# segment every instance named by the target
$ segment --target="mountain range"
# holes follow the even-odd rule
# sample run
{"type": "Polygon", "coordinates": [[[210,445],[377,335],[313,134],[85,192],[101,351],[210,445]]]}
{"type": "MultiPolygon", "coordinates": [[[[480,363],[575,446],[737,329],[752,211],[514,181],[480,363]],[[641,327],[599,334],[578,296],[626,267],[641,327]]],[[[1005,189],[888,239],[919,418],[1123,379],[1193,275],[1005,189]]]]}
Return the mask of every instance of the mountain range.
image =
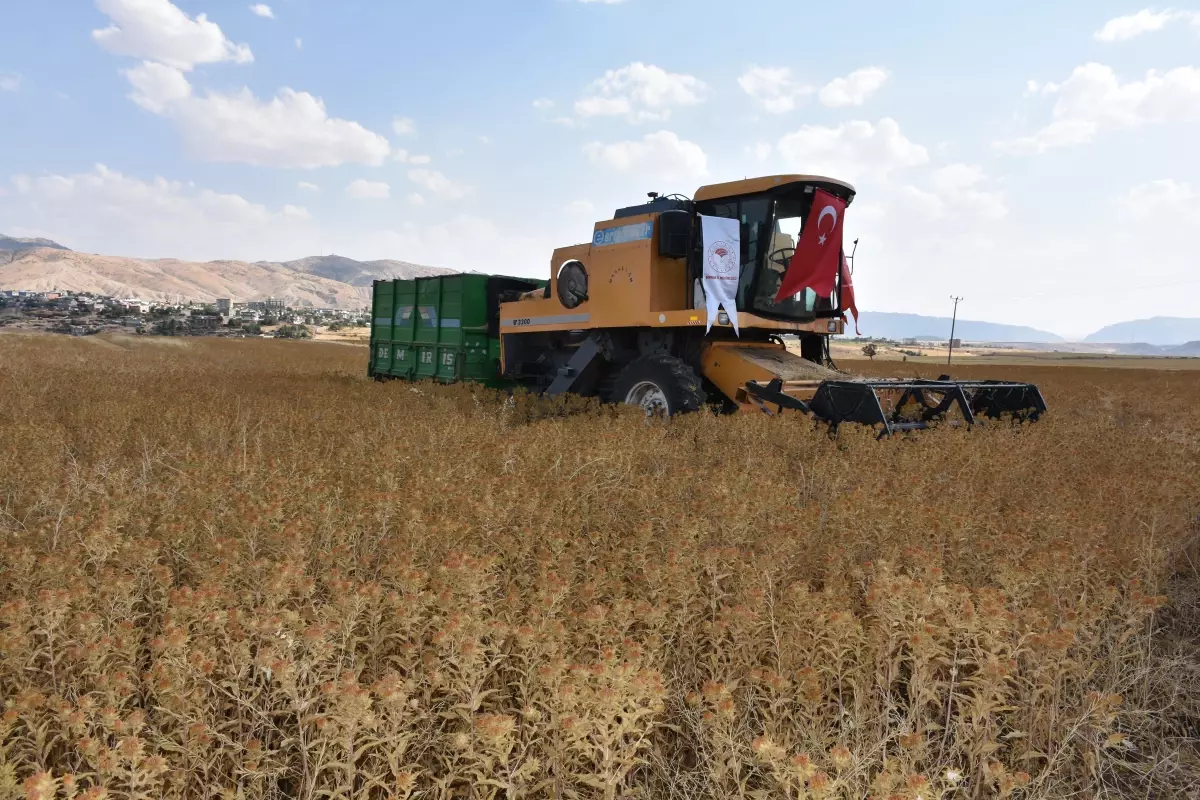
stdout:
{"type": "Polygon", "coordinates": [[[18,289],[38,291],[61,290],[170,302],[181,298],[208,303],[221,296],[242,302],[275,297],[294,307],[326,307],[359,308],[369,305],[373,279],[408,278],[450,273],[454,271],[393,260],[359,261],[335,255],[315,256],[287,262],[247,262],[231,260],[196,262],[173,259],[141,259],[80,253],[47,239],[20,239],[0,235],[0,289],[18,289]]]}
{"type": "Polygon", "coordinates": [[[37,238],[13,238],[0,233],[0,264],[9,262],[15,258],[17,254],[40,248],[46,248],[62,250],[69,249],[49,239],[37,238]]]}
{"type": "Polygon", "coordinates": [[[1177,345],[1200,341],[1200,318],[1161,317],[1122,322],[1108,326],[1086,337],[1084,342],[1121,343],[1144,343],[1164,345],[1177,345]]]}
{"type": "MultiPolygon", "coordinates": [[[[862,311],[858,326],[865,336],[898,340],[909,338],[923,340],[946,340],[950,337],[952,318],[902,313],[862,311]]],[[[970,320],[958,319],[954,326],[954,337],[967,341],[992,342],[1061,343],[1067,341],[1062,337],[1050,332],[1030,327],[970,320]]]]}
{"type": "MultiPolygon", "coordinates": [[[[1037,349],[1060,349],[1084,352],[1111,352],[1129,355],[1186,356],[1200,355],[1200,318],[1156,317],[1124,322],[1105,327],[1088,336],[1080,343],[1073,343],[1055,333],[1030,327],[959,319],[954,326],[955,337],[967,342],[1006,343],[1044,346],[1037,349]]],[[[945,341],[950,337],[952,318],[899,313],[863,311],[859,323],[859,328],[866,336],[896,340],[945,341]]]]}
{"type": "MultiPolygon", "coordinates": [[[[360,261],[337,255],[314,256],[284,262],[230,260],[195,262],[173,259],[143,259],[78,253],[50,239],[0,236],[0,289],[65,290],[170,302],[181,298],[209,302],[223,296],[240,302],[276,297],[295,307],[328,307],[359,308],[369,306],[372,281],[380,279],[423,277],[456,272],[397,260],[360,261]]],[[[1124,353],[1154,355],[1191,355],[1200,350],[1200,318],[1156,317],[1124,322],[1102,328],[1082,341],[1088,345],[1111,345],[1110,350],[1124,353]]],[[[858,325],[866,336],[891,339],[945,340],[950,336],[951,318],[903,313],[863,311],[858,325]]],[[[955,325],[955,337],[970,342],[1018,343],[1067,347],[1067,339],[1054,333],[1032,327],[959,319],[955,325]]]]}

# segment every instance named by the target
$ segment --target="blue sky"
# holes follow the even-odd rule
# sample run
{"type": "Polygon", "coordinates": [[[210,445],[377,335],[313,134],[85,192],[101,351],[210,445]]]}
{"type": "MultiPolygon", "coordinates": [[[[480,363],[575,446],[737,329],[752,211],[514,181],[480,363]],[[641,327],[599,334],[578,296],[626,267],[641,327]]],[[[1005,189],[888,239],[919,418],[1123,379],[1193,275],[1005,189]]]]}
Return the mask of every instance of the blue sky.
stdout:
{"type": "Polygon", "coordinates": [[[227,0],[9,0],[0,12],[8,36],[0,66],[0,233],[47,236],[81,251],[145,257],[287,259],[323,252],[528,275],[546,274],[552,247],[588,240],[593,223],[652,191],[692,193],[699,185],[758,174],[821,172],[854,181],[860,192],[847,217],[848,234],[862,238],[855,278],[862,308],[944,315],[951,294],[965,295],[964,317],[1027,324],[1079,336],[1110,322],[1156,314],[1200,317],[1200,265],[1194,243],[1200,212],[1200,8],[1144,8],[1126,3],[807,2],[678,0],[463,2],[276,0],[265,5],[227,0]]]}

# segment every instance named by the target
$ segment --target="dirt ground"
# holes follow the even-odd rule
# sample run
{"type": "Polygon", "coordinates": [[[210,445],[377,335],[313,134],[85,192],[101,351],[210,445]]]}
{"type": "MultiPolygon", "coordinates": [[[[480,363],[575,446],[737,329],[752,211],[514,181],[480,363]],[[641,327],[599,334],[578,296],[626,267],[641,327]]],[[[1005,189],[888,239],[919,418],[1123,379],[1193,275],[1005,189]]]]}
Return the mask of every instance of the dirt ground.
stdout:
{"type": "Polygon", "coordinates": [[[369,343],[370,333],[370,327],[348,327],[335,332],[329,332],[327,328],[317,328],[314,334],[314,339],[318,341],[365,345],[369,343]]]}
{"type": "MultiPolygon", "coordinates": [[[[1200,370],[1200,357],[1161,357],[1058,352],[1022,349],[1018,346],[993,346],[972,344],[954,350],[951,366],[990,364],[1012,366],[1072,366],[1169,370],[1200,370]]],[[[899,346],[876,343],[878,351],[874,361],[897,361],[923,365],[946,364],[948,355],[947,348],[921,345],[899,346]],[[907,356],[900,350],[915,350],[921,352],[921,356],[907,356]]],[[[862,344],[835,340],[831,344],[831,354],[835,361],[863,359],[862,344]]]]}

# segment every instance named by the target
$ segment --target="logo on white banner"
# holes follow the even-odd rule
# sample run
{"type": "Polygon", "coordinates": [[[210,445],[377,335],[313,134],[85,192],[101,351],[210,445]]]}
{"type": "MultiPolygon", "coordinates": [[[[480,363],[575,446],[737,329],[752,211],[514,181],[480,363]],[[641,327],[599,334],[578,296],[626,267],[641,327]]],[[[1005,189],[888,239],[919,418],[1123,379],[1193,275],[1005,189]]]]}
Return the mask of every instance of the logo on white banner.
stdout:
{"type": "Polygon", "coordinates": [[[702,280],[707,316],[706,333],[711,330],[713,323],[719,319],[718,315],[721,310],[733,326],[736,334],[740,336],[737,317],[736,298],[739,280],[740,252],[740,222],[736,219],[701,215],[704,257],[702,267],[702,280]]]}
{"type": "Polygon", "coordinates": [[[735,254],[729,242],[717,241],[708,247],[708,259],[710,268],[715,272],[722,275],[732,272],[737,267],[735,254]]]}

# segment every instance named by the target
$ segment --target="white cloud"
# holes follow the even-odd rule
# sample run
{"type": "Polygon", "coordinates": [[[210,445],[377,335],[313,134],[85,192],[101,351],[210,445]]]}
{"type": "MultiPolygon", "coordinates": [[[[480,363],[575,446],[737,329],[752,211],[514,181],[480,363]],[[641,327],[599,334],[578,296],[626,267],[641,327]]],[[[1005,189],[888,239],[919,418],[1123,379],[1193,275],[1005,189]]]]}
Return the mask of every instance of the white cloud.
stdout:
{"type": "Polygon", "coordinates": [[[770,143],[761,142],[751,146],[746,147],[746,151],[753,156],[756,161],[760,163],[764,163],[768,161],[775,150],[770,143]]]}
{"type": "Polygon", "coordinates": [[[392,126],[394,133],[400,136],[415,135],[416,131],[416,125],[414,120],[407,117],[397,117],[393,119],[392,126]]]}
{"type": "Polygon", "coordinates": [[[706,91],[706,85],[694,76],[667,72],[658,66],[635,62],[622,68],[608,71],[588,87],[589,94],[575,102],[575,113],[581,117],[608,116],[626,116],[633,122],[668,119],[673,108],[694,105],[702,102],[706,91]]]}
{"type": "Polygon", "coordinates": [[[392,156],[394,160],[400,163],[415,165],[426,165],[432,162],[431,156],[424,154],[412,154],[405,149],[399,148],[393,150],[392,156]]]}
{"type": "Polygon", "coordinates": [[[303,49],[303,39],[297,36],[294,40],[294,44],[297,49],[303,49]]]}
{"type": "Polygon", "coordinates": [[[856,70],[845,77],[836,78],[823,87],[819,96],[820,102],[827,107],[836,108],[861,105],[885,84],[890,74],[882,68],[872,66],[856,70]]]}
{"type": "Polygon", "coordinates": [[[546,98],[539,98],[534,100],[532,104],[535,109],[540,110],[547,110],[554,107],[555,104],[553,100],[546,98]]]}
{"type": "MultiPolygon", "coordinates": [[[[390,258],[460,269],[477,269],[486,262],[490,271],[544,278],[548,253],[565,242],[590,238],[591,218],[585,226],[556,214],[532,227],[458,212],[458,204],[447,205],[451,212],[439,217],[434,203],[420,212],[432,221],[399,220],[384,231],[371,224],[367,215],[354,215],[328,227],[299,206],[268,208],[234,195],[219,194],[161,178],[139,181],[99,167],[82,175],[16,176],[8,186],[8,196],[0,196],[0,215],[12,235],[56,237],[83,252],[198,260],[234,259],[282,261],[330,251],[363,260],[390,258]]],[[[398,192],[410,209],[429,196],[398,192]]]]}
{"type": "Polygon", "coordinates": [[[576,101],[575,106],[576,113],[583,117],[598,116],[612,116],[628,114],[632,113],[632,103],[627,97],[588,97],[576,101]]]}
{"type": "Polygon", "coordinates": [[[209,91],[203,96],[196,95],[181,70],[152,62],[124,72],[134,90],[130,96],[138,105],[175,122],[192,154],[214,162],[233,162],[281,168],[314,168],[351,163],[380,165],[391,151],[386,139],[355,122],[328,116],[322,99],[284,87],[268,102],[257,99],[248,88],[226,93],[209,91]]]}
{"type": "Polygon", "coordinates": [[[478,137],[478,141],[483,145],[487,146],[492,144],[492,139],[488,136],[482,135],[478,137]]]}
{"type": "Polygon", "coordinates": [[[345,192],[346,196],[356,199],[382,200],[390,198],[390,188],[387,183],[370,181],[362,179],[356,179],[346,186],[345,192]]]}
{"type": "Polygon", "coordinates": [[[275,17],[274,13],[270,6],[262,3],[258,3],[250,6],[250,11],[254,14],[260,17],[270,19],[274,19],[275,17]]]}
{"type": "MultiPolygon", "coordinates": [[[[1154,315],[1197,316],[1197,296],[1182,283],[1195,280],[1194,257],[1188,241],[1200,217],[1200,202],[1190,201],[1193,216],[1168,218],[1147,214],[1140,220],[1128,219],[1116,207],[1095,207],[1085,220],[1067,214],[1050,226],[1035,207],[992,220],[953,204],[923,181],[920,189],[890,183],[862,192],[846,214],[847,240],[860,239],[854,270],[859,306],[871,310],[950,316],[949,293],[966,295],[970,311],[959,308],[959,317],[1027,325],[1081,336],[1108,323],[1131,318],[1131,294],[1118,288],[1127,285],[1131,264],[1141,273],[1161,275],[1161,283],[1180,287],[1153,297],[1154,315]],[[1014,263],[1037,278],[1036,282],[998,282],[995,276],[1012,274],[1014,263]],[[1045,313],[1053,305],[1052,319],[1045,313]]],[[[879,331],[863,326],[863,334],[878,335],[879,331]]],[[[1162,203],[1162,214],[1173,208],[1169,202],[1162,203]]]]}
{"type": "Polygon", "coordinates": [[[1200,12],[1170,10],[1156,11],[1152,9],[1143,9],[1134,14],[1114,18],[1107,21],[1103,27],[1094,33],[1094,38],[1099,41],[1111,43],[1129,40],[1144,34],[1162,30],[1167,24],[1177,21],[1188,21],[1200,29],[1200,12]]]}
{"type": "Polygon", "coordinates": [[[768,112],[778,114],[786,113],[794,109],[800,99],[815,91],[812,87],[800,84],[793,79],[790,69],[785,67],[762,67],[754,66],[738,78],[739,86],[749,95],[760,102],[768,112]]]}
{"type": "Polygon", "coordinates": [[[1180,182],[1170,179],[1159,179],[1132,187],[1126,194],[1118,198],[1118,208],[1123,218],[1137,222],[1154,221],[1188,220],[1193,222],[1200,221],[1200,195],[1186,182],[1180,182]]]}
{"type": "Polygon", "coordinates": [[[178,69],[155,62],[145,61],[138,67],[121,71],[134,89],[129,96],[137,105],[156,114],[163,114],[173,104],[188,100],[192,93],[192,87],[183,73],[178,69]]]}
{"type": "Polygon", "coordinates": [[[320,192],[320,187],[312,182],[300,181],[296,184],[299,189],[315,193],[320,192]]]}
{"type": "Polygon", "coordinates": [[[1052,113],[1052,121],[1033,135],[994,143],[996,151],[1014,155],[1040,154],[1054,148],[1088,143],[1102,130],[1135,128],[1141,125],[1200,119],[1200,69],[1189,66],[1176,68],[1163,73],[1150,69],[1144,80],[1121,83],[1112,68],[1094,62],[1077,67],[1063,84],[1044,84],[1040,93],[1057,97],[1052,113]]]}
{"type": "Polygon", "coordinates": [[[422,194],[415,192],[409,194],[407,198],[410,204],[417,206],[422,206],[426,204],[426,199],[422,194]]]}
{"type": "Polygon", "coordinates": [[[997,220],[1005,216],[1008,210],[1004,201],[1003,192],[985,189],[987,178],[981,166],[956,163],[935,170],[930,177],[930,182],[939,200],[949,209],[987,220],[997,220]]]}
{"type": "Polygon", "coordinates": [[[23,77],[20,73],[12,72],[2,72],[0,75],[0,91],[15,92],[19,90],[23,81],[23,77]]]}
{"type": "MultiPolygon", "coordinates": [[[[538,225],[529,229],[535,233],[524,233],[520,227],[469,214],[456,214],[432,224],[403,223],[390,230],[366,233],[359,238],[358,251],[370,249],[355,257],[364,258],[394,257],[413,262],[466,270],[479,269],[481,264],[487,264],[487,270],[505,274],[544,277],[547,269],[546,262],[553,248],[570,239],[538,225]]],[[[590,224],[585,238],[590,239],[590,224]]]]}
{"type": "Polygon", "coordinates": [[[625,141],[608,144],[593,142],[585,145],[584,152],[594,163],[606,166],[620,173],[635,173],[641,176],[663,178],[684,178],[705,176],[708,172],[707,157],[699,145],[679,138],[677,134],[665,130],[645,135],[641,140],[625,141]]]}
{"type": "Polygon", "coordinates": [[[470,195],[474,192],[473,187],[457,184],[438,171],[421,168],[409,170],[408,175],[409,179],[433,194],[446,199],[460,199],[470,195]]]}
{"type": "Polygon", "coordinates": [[[194,188],[191,184],[159,177],[146,181],[129,177],[98,163],[91,171],[71,175],[14,176],[17,203],[6,216],[21,227],[52,231],[81,251],[148,257],[173,257],[205,260],[232,257],[234,252],[267,254],[261,250],[263,240],[304,243],[309,213],[302,207],[289,205],[276,212],[241,196],[194,188]]]}
{"type": "Polygon", "coordinates": [[[788,167],[804,173],[814,173],[845,180],[854,181],[877,176],[882,177],[895,170],[921,165],[928,162],[929,156],[926,148],[909,140],[901,131],[897,122],[890,118],[884,118],[875,124],[865,121],[844,122],[836,127],[806,126],[781,138],[777,148],[788,167]]]}
{"type": "Polygon", "coordinates": [[[199,64],[227,61],[242,63],[253,61],[252,51],[246,44],[233,44],[224,34],[219,26],[200,13],[193,19],[168,0],[96,0],[96,6],[112,20],[109,27],[92,31],[93,38],[108,51],[117,54],[152,60],[186,71],[199,64]]]}

